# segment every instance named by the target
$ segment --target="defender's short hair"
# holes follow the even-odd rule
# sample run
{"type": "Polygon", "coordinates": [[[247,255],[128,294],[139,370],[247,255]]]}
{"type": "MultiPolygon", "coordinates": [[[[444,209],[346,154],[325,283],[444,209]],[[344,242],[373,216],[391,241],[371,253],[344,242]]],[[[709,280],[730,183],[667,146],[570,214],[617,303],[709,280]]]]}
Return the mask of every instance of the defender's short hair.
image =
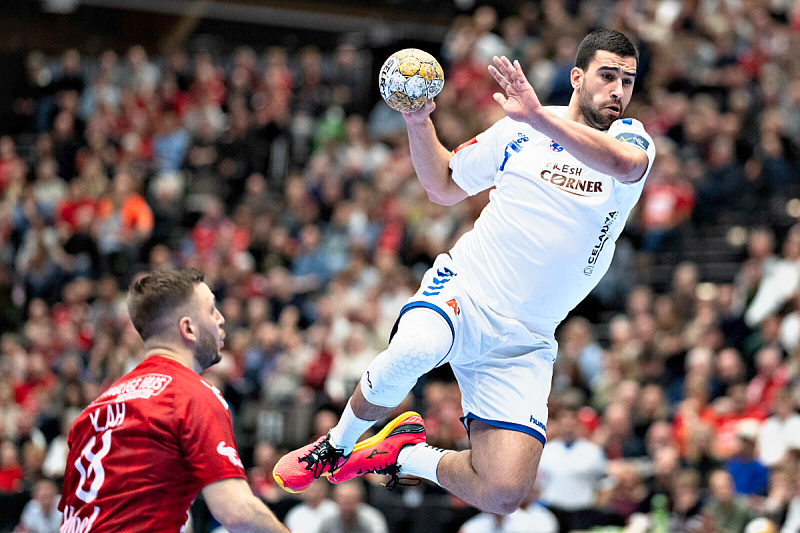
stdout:
{"type": "Polygon", "coordinates": [[[607,51],[622,57],[634,57],[638,68],[639,60],[639,53],[635,45],[623,34],[614,30],[602,29],[593,31],[584,37],[580,44],[577,52],[575,66],[583,70],[587,69],[589,64],[598,50],[602,50],[607,51]]]}
{"type": "Polygon", "coordinates": [[[188,304],[194,295],[196,285],[203,282],[204,277],[201,272],[193,268],[179,269],[164,268],[150,272],[132,283],[129,289],[127,303],[129,315],[134,326],[144,341],[161,332],[164,328],[163,320],[175,310],[188,304]]]}

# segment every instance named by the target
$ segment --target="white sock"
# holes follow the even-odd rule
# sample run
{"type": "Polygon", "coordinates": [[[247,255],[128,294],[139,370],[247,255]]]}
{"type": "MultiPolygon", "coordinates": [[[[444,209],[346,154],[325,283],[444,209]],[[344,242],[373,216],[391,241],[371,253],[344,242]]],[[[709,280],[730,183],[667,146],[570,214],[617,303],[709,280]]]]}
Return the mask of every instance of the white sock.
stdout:
{"type": "Polygon", "coordinates": [[[349,401],[337,425],[329,431],[330,443],[337,448],[343,448],[345,455],[349,455],[352,451],[359,437],[366,431],[375,424],[376,421],[366,421],[359,418],[354,414],[349,401]]]}
{"type": "Polygon", "coordinates": [[[419,444],[404,447],[399,453],[397,462],[401,467],[399,473],[401,475],[411,475],[420,477],[432,481],[438,485],[437,467],[443,456],[454,450],[445,450],[427,445],[426,443],[419,443],[419,444]]]}

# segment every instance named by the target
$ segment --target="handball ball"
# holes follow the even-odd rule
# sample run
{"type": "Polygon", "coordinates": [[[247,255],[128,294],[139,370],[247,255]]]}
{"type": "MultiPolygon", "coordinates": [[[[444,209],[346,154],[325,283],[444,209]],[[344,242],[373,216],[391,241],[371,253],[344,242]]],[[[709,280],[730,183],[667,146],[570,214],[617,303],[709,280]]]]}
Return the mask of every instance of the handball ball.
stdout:
{"type": "Polygon", "coordinates": [[[398,111],[406,113],[413,112],[422,107],[427,99],[432,98],[440,92],[444,83],[444,75],[442,67],[433,56],[421,50],[412,48],[398,51],[390,56],[382,66],[379,76],[379,86],[380,94],[390,107],[398,111]]]}

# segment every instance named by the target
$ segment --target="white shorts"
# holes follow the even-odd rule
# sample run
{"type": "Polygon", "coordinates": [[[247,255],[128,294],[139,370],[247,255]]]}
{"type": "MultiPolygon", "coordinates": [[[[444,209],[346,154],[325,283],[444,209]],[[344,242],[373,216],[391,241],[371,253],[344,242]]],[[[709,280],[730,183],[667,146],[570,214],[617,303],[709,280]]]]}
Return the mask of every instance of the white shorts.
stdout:
{"type": "Polygon", "coordinates": [[[441,254],[425,275],[418,291],[401,310],[398,320],[410,309],[422,307],[432,309],[444,317],[450,327],[454,339],[450,351],[436,366],[449,362],[458,381],[462,397],[463,423],[469,432],[469,420],[479,420],[492,426],[528,433],[545,444],[549,396],[557,345],[553,335],[544,335],[532,332],[516,319],[500,316],[474,297],[467,281],[459,277],[449,254],[441,254]]]}

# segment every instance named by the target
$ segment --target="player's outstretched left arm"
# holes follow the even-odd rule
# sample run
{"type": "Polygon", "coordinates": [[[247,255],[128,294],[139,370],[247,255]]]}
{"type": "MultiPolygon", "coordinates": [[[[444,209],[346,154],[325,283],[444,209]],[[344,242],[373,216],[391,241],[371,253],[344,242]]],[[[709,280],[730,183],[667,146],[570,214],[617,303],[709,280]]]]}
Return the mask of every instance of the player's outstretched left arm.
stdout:
{"type": "Polygon", "coordinates": [[[518,61],[511,62],[506,56],[499,57],[495,56],[493,60],[495,64],[488,67],[490,72],[505,93],[498,92],[493,95],[495,100],[502,106],[505,114],[514,120],[527,123],[541,133],[554,140],[580,161],[597,171],[611,176],[622,182],[631,183],[638,181],[643,177],[648,167],[648,159],[646,153],[633,145],[619,142],[611,136],[583,124],[557,116],[544,108],[526,77],[518,61]]]}

